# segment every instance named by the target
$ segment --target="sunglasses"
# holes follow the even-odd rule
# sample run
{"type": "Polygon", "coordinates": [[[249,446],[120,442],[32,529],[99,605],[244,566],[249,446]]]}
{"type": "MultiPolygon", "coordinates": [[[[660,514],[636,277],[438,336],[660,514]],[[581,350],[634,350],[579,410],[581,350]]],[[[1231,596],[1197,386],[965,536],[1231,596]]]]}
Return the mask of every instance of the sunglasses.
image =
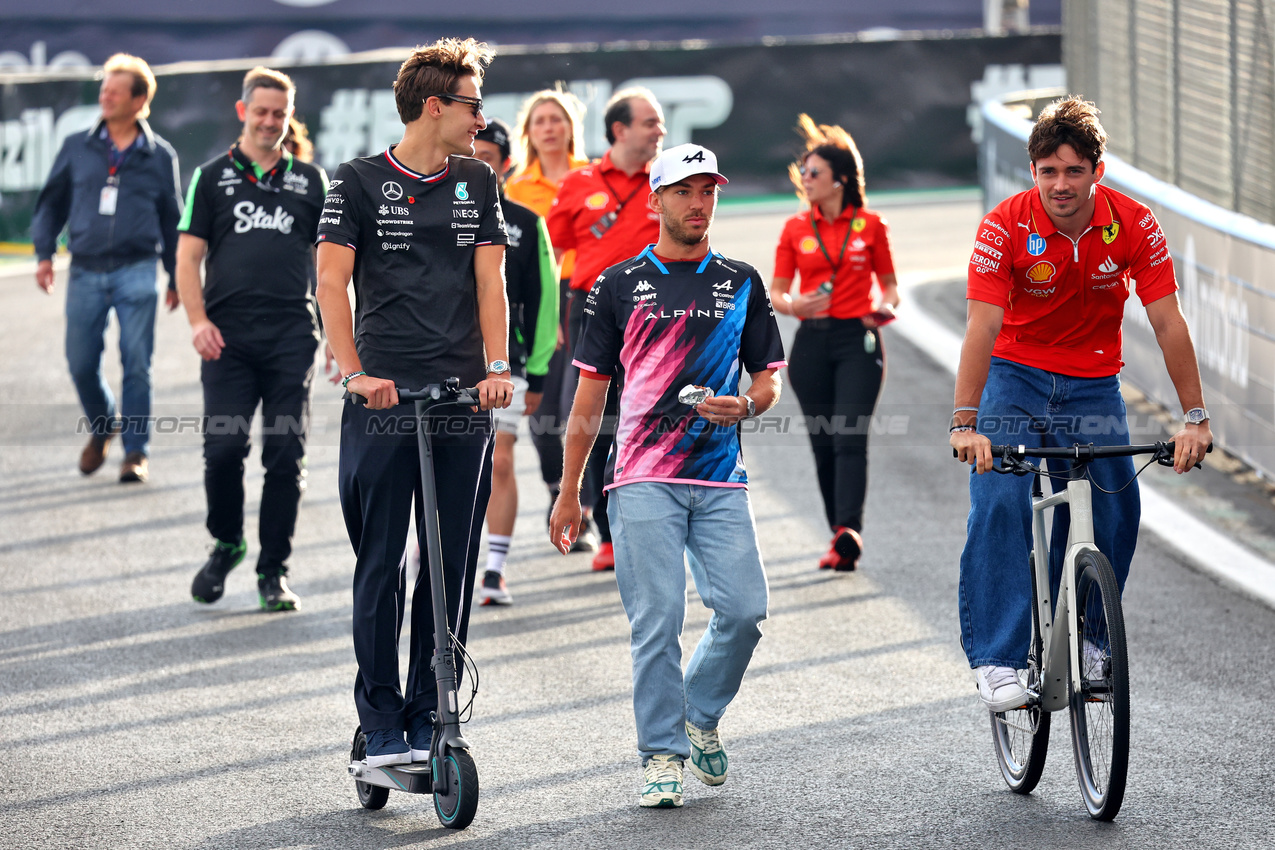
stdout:
{"type": "Polygon", "coordinates": [[[454,94],[444,93],[439,93],[426,96],[423,102],[427,101],[431,97],[436,97],[441,100],[458,102],[473,107],[477,112],[481,112],[483,106],[483,102],[482,98],[476,98],[454,94]]]}
{"type": "Polygon", "coordinates": [[[813,179],[817,179],[820,175],[822,173],[820,169],[816,167],[808,167],[803,165],[799,167],[799,173],[804,176],[808,176],[813,179]]]}

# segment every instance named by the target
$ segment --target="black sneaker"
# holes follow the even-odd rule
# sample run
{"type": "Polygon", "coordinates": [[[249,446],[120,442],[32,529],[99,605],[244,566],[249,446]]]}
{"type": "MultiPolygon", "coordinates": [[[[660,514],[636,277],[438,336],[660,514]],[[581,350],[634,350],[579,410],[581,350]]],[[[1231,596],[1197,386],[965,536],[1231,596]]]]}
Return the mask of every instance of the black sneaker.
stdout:
{"type": "Polygon", "coordinates": [[[299,598],[287,586],[285,575],[279,574],[262,575],[258,574],[258,583],[260,607],[267,611],[290,611],[299,609],[299,598]]]}
{"type": "Polygon", "coordinates": [[[581,524],[581,529],[570,549],[571,553],[582,552],[592,553],[598,551],[599,545],[599,539],[596,531],[596,527],[591,517],[583,517],[581,524]]]}
{"type": "Polygon", "coordinates": [[[194,578],[191,588],[191,593],[194,600],[203,603],[213,603],[220,599],[224,592],[225,579],[228,573],[243,560],[246,553],[246,541],[242,539],[237,543],[232,545],[217,540],[207,561],[194,578]]]}
{"type": "Polygon", "coordinates": [[[502,574],[487,569],[484,574],[480,593],[481,605],[512,605],[512,597],[507,588],[502,574]]]}

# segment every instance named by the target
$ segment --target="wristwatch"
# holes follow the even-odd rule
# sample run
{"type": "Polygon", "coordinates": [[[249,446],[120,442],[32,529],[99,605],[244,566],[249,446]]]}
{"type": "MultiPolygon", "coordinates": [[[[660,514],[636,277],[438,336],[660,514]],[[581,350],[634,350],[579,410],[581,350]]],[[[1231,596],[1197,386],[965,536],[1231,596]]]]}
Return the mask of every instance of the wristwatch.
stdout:
{"type": "Polygon", "coordinates": [[[1193,408],[1185,412],[1184,420],[1186,424],[1194,425],[1198,425],[1211,418],[1208,412],[1205,408],[1193,408]]]}
{"type": "Polygon", "coordinates": [[[756,414],[756,408],[755,401],[749,396],[746,395],[743,397],[747,405],[747,414],[746,418],[753,418],[756,414]]]}
{"type": "Polygon", "coordinates": [[[508,363],[502,360],[495,360],[490,363],[487,368],[487,373],[498,375],[505,374],[510,372],[510,367],[508,363]]]}

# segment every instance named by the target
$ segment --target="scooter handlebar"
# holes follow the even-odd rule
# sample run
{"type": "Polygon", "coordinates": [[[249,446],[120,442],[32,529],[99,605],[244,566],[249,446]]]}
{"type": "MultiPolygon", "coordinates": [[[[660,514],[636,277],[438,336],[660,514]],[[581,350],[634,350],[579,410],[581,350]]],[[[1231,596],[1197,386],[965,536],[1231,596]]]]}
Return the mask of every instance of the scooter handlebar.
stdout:
{"type": "MultiPolygon", "coordinates": [[[[476,406],[480,404],[477,388],[461,388],[459,378],[453,377],[447,379],[444,384],[431,384],[417,390],[412,390],[400,387],[396,388],[400,403],[422,401],[429,407],[444,405],[463,405],[476,406]]],[[[358,394],[346,391],[351,402],[361,406],[366,404],[366,398],[358,394]]]]}

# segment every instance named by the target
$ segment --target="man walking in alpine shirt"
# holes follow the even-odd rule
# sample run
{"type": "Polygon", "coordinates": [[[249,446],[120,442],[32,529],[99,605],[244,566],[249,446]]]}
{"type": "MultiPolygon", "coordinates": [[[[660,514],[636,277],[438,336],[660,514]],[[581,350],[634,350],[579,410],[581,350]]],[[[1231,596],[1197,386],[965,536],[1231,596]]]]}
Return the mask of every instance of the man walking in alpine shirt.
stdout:
{"type": "MultiPolygon", "coordinates": [[[[611,265],[633,257],[659,238],[659,216],[645,204],[650,164],[660,152],[665,131],[663,113],[653,93],[643,87],[620,89],[607,103],[604,120],[609,148],[600,161],[572,172],[564,179],[548,217],[549,232],[559,259],[566,250],[576,249],[576,265],[571,279],[565,337],[568,363],[577,344],[585,299],[599,274],[611,265]]],[[[611,446],[616,400],[613,394],[606,404],[607,421],[595,445],[587,468],[584,494],[586,514],[585,527],[579,530],[575,552],[599,548],[592,565],[595,571],[614,568],[614,555],[602,486],[603,468],[611,446]],[[600,545],[595,544],[588,517],[596,519],[601,538],[600,545]]],[[[563,382],[560,410],[568,410],[579,371],[569,367],[563,382]]]]}
{"type": "Polygon", "coordinates": [[[166,299],[170,311],[179,306],[174,276],[180,197],[177,156],[170,144],[153,132],[146,120],[157,86],[149,66],[141,58],[117,53],[105,62],[99,96],[102,118],[86,133],[69,136],[58,153],[32,217],[32,239],[38,260],[35,282],[50,295],[54,287],[53,257],[60,231],[69,224],[69,247],[72,257],[66,297],[66,358],[91,434],[80,456],[79,469],[85,476],[93,473],[105,463],[111,439],[120,432],[125,453],[119,476],[122,482],[146,482],[149,474],[148,459],[152,400],[151,371],[157,303],[156,254],[170,277],[166,299]],[[101,373],[106,327],[112,309],[119,324],[123,379],[118,421],[115,398],[101,373]]]}
{"type": "Polygon", "coordinates": [[[644,807],[682,806],[683,762],[703,782],[713,787],[727,780],[727,759],[717,730],[720,719],[737,692],[760,635],[768,598],[739,439],[738,422],[769,409],[778,399],[784,355],[769,296],[758,272],[747,264],[712,253],[707,239],[723,177],[711,150],[688,143],[666,151],[651,165],[649,206],[660,218],[659,243],[600,275],[587,299],[575,358],[581,377],[568,424],[562,490],[551,515],[551,539],[565,555],[582,519],[579,497],[582,474],[612,378],[620,384],[619,427],[606,473],[617,585],[630,622],[635,716],[644,775],[640,803],[644,807]],[[690,567],[700,598],[714,612],[684,675],[679,642],[686,608],[685,563],[690,567]],[[740,365],[752,375],[747,393],[739,392],[740,365]]]}
{"type": "Polygon", "coordinates": [[[214,540],[212,553],[192,582],[192,598],[208,604],[222,598],[227,573],[243,560],[248,546],[244,537],[244,462],[250,450],[249,429],[258,402],[262,408],[262,464],[265,469],[258,528],[261,547],[256,569],[260,606],[267,611],[294,610],[300,601],[285,582],[302,489],[310,393],[319,334],[315,296],[314,243],[328,181],[322,169],[300,161],[282,148],[293,106],[296,89],[288,75],[260,66],[247,73],[236,109],[244,128],[239,140],[225,153],[196,168],[189,185],[178,250],[177,282],[191,327],[193,345],[203,360],[201,371],[205,409],[204,455],[208,529],[214,540]],[[206,258],[206,282],[201,286],[200,267],[206,258]]]}

